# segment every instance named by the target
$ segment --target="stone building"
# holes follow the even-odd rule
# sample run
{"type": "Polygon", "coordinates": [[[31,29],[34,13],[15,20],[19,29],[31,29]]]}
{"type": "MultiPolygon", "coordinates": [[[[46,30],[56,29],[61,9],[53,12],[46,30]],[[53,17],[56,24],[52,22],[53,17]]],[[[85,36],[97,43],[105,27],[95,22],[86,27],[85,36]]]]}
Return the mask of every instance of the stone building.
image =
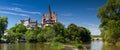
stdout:
{"type": "Polygon", "coordinates": [[[42,24],[40,24],[36,21],[38,20],[32,19],[29,18],[29,17],[23,20],[20,20],[16,23],[19,24],[23,24],[23,25],[27,27],[25,28],[38,27],[43,27],[47,26],[52,25],[56,22],[57,22],[57,14],[55,12],[51,12],[50,6],[48,6],[48,10],[45,16],[43,13],[42,18],[42,24]]]}
{"type": "Polygon", "coordinates": [[[42,26],[44,27],[49,25],[53,25],[56,21],[57,23],[57,14],[55,12],[51,12],[50,6],[49,5],[48,10],[45,16],[43,13],[42,18],[42,26]]]}
{"type": "Polygon", "coordinates": [[[36,27],[39,26],[40,27],[38,23],[37,24],[37,20],[33,19],[30,19],[29,17],[24,20],[19,20],[17,24],[24,24],[22,25],[26,26],[26,28],[36,27]]]}

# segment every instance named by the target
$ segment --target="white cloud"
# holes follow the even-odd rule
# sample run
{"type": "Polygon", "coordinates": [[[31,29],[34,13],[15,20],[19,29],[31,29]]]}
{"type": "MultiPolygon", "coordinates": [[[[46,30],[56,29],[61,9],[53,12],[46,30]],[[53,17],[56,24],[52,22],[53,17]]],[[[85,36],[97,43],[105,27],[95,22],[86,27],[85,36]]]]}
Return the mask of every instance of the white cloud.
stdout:
{"type": "Polygon", "coordinates": [[[83,22],[83,26],[84,26],[90,30],[92,35],[100,35],[101,33],[99,27],[100,26],[96,24],[84,23],[83,22]]]}
{"type": "Polygon", "coordinates": [[[17,7],[13,8],[2,7],[1,9],[0,7],[0,9],[5,10],[7,10],[19,12],[31,14],[40,14],[42,13],[38,12],[27,11],[17,7]]]}
{"type": "Polygon", "coordinates": [[[30,15],[24,14],[16,13],[4,11],[0,11],[0,13],[5,14],[15,15],[22,16],[28,16],[30,15]]]}

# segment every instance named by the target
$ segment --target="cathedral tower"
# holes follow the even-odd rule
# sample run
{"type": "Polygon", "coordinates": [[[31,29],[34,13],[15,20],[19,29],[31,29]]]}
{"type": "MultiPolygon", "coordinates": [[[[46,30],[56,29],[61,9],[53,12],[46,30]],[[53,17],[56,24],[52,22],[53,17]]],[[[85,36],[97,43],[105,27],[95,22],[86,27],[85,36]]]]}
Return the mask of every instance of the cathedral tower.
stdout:
{"type": "Polygon", "coordinates": [[[51,13],[50,5],[49,4],[48,9],[46,14],[46,18],[43,13],[42,18],[42,23],[43,27],[50,25],[53,25],[56,21],[57,23],[57,14],[55,12],[51,13]]]}

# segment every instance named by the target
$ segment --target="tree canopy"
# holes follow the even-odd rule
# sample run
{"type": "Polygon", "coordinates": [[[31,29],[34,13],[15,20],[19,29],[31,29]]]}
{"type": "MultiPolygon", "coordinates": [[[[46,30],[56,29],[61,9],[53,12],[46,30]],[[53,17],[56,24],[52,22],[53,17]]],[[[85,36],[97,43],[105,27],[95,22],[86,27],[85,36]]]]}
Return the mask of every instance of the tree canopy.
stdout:
{"type": "MultiPolygon", "coordinates": [[[[53,25],[44,27],[44,28],[35,27],[35,28],[28,29],[27,30],[25,26],[21,24],[20,25],[16,25],[13,27],[9,29],[11,30],[8,30],[9,33],[7,37],[10,37],[7,39],[14,39],[12,40],[16,39],[20,39],[24,34],[25,36],[26,41],[31,42],[53,42],[68,43],[72,43],[79,42],[77,43],[82,42],[90,42],[91,38],[90,31],[87,29],[83,27],[80,27],[74,24],[70,24],[67,28],[65,27],[64,26],[62,23],[58,22],[54,23],[53,25]]],[[[12,42],[14,41],[9,41],[12,42]]]]}
{"type": "Polygon", "coordinates": [[[99,8],[98,11],[97,17],[100,18],[101,22],[100,27],[102,34],[101,34],[103,38],[103,40],[108,41],[106,42],[113,43],[114,44],[120,40],[120,30],[119,32],[120,28],[120,0],[108,0],[106,4],[99,8]]]}
{"type": "Polygon", "coordinates": [[[6,30],[7,26],[8,23],[7,18],[6,16],[0,16],[0,41],[3,34],[4,34],[4,30],[6,30]]]}

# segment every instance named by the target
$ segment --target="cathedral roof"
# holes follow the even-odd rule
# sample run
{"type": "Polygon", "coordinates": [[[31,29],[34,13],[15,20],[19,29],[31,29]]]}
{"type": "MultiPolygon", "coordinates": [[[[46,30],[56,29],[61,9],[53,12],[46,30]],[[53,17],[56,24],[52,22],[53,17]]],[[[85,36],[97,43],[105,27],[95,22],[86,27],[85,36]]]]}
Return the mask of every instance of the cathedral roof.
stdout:
{"type": "Polygon", "coordinates": [[[51,11],[50,6],[49,4],[47,14],[51,14],[51,11]]]}

